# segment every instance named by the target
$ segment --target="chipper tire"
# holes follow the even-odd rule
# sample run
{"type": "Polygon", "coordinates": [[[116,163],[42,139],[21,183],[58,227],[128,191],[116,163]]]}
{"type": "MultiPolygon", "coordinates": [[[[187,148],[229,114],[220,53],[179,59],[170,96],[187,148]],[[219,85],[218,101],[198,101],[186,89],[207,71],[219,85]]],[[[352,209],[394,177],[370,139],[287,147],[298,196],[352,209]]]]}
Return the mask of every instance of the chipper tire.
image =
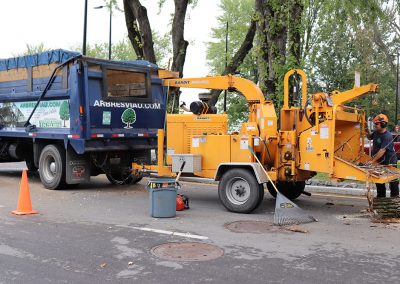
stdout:
{"type": "Polygon", "coordinates": [[[264,189],[262,184],[259,184],[254,174],[250,171],[246,169],[231,169],[224,173],[219,183],[218,189],[219,199],[226,209],[232,212],[239,213],[250,213],[258,207],[262,201],[264,196],[264,189]]]}
{"type": "MultiPolygon", "coordinates": [[[[300,196],[304,190],[305,186],[305,182],[303,181],[294,182],[278,181],[276,184],[277,189],[284,195],[291,200],[294,200],[300,196]]],[[[276,192],[272,185],[271,186],[270,181],[267,185],[268,190],[273,197],[276,198],[276,192]]]]}
{"type": "Polygon", "coordinates": [[[65,181],[66,164],[65,159],[65,149],[58,145],[51,144],[44,147],[40,155],[39,160],[39,173],[41,181],[45,188],[53,190],[64,188],[66,184],[65,181]]]}

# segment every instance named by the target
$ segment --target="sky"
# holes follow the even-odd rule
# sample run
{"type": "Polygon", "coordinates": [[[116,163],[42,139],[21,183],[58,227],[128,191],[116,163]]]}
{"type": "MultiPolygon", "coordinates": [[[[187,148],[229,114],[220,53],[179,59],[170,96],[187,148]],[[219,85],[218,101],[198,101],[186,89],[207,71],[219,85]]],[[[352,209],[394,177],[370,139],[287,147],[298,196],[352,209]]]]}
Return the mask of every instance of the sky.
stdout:
{"type": "MultiPolygon", "coordinates": [[[[22,53],[27,49],[26,45],[37,45],[43,43],[46,48],[56,48],[70,49],[74,46],[81,46],[83,39],[84,0],[0,0],[0,35],[1,41],[0,58],[9,58],[22,53]]],[[[211,29],[217,25],[217,17],[221,12],[218,6],[219,0],[201,0],[194,9],[188,9],[185,28],[185,39],[190,42],[187,53],[184,71],[184,77],[200,77],[208,75],[209,69],[206,65],[206,42],[213,41],[210,37],[211,29]]],[[[92,44],[99,42],[107,42],[109,34],[109,11],[105,9],[93,9],[97,6],[104,5],[104,0],[88,0],[88,14],[87,43],[92,44]]],[[[146,6],[152,29],[164,33],[170,31],[169,23],[173,12],[173,0],[168,0],[159,14],[158,0],[141,0],[142,5],[146,6]]],[[[112,42],[117,42],[124,38],[127,34],[124,16],[123,12],[115,11],[112,20],[112,42]]],[[[181,100],[185,101],[187,104],[196,99],[196,94],[202,90],[182,89],[183,93],[181,100]]],[[[119,7],[123,7],[122,0],[118,0],[119,7]]]]}

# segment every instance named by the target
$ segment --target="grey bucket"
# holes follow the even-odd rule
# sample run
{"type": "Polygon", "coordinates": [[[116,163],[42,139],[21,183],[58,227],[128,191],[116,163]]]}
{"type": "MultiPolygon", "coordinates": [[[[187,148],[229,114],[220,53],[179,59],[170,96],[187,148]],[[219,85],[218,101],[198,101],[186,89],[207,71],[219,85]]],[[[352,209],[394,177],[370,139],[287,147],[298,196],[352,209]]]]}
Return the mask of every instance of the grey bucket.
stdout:
{"type": "Polygon", "coordinates": [[[157,218],[170,218],[176,216],[176,199],[178,186],[174,179],[168,178],[155,178],[149,180],[147,187],[149,191],[150,216],[157,218]]]}

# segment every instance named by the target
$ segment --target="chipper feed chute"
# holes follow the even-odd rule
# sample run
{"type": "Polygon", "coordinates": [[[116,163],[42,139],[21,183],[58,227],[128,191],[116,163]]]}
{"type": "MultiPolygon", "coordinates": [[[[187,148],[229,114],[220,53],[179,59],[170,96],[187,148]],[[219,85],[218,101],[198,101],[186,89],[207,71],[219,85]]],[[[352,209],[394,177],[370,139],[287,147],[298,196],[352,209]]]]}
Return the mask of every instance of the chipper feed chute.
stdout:
{"type": "Polygon", "coordinates": [[[378,85],[374,84],[370,84],[361,87],[357,87],[345,92],[334,91],[330,95],[322,93],[314,94],[306,107],[306,117],[312,127],[304,131],[299,135],[300,155],[301,158],[300,169],[328,173],[331,178],[365,181],[377,183],[384,183],[400,177],[400,170],[394,167],[376,164],[370,165],[372,158],[364,153],[364,147],[365,131],[364,129],[365,117],[363,110],[353,107],[344,106],[343,104],[359,97],[365,94],[377,91],[378,85]]]}

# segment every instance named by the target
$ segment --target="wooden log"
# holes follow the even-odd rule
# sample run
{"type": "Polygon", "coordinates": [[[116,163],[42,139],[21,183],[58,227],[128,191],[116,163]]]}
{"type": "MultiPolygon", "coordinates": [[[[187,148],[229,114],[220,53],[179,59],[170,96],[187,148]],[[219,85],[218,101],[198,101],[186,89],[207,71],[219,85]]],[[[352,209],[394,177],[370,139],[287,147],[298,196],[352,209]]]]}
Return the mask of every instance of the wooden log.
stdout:
{"type": "Polygon", "coordinates": [[[388,198],[374,198],[373,208],[377,213],[379,218],[399,218],[400,216],[400,198],[394,198],[390,197],[388,198]]]}

